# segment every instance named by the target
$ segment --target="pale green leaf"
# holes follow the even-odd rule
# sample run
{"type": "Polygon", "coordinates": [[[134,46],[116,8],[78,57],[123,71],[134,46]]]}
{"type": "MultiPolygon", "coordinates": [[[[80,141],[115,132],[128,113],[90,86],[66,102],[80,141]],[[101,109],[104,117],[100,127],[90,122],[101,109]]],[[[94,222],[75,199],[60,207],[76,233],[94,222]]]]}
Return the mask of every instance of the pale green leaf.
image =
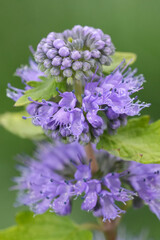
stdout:
{"type": "Polygon", "coordinates": [[[36,88],[35,87],[41,86],[42,82],[40,81],[28,81],[27,84],[28,86],[36,88]]]}
{"type": "Polygon", "coordinates": [[[54,215],[56,214],[50,213],[46,213],[42,215],[38,215],[34,217],[32,213],[28,212],[23,212],[18,215],[16,220],[17,222],[17,226],[14,226],[4,230],[0,231],[0,240],[92,240],[92,234],[89,230],[84,230],[82,227],[75,224],[67,217],[62,217],[54,215]]]}
{"type": "Polygon", "coordinates": [[[23,111],[21,112],[8,112],[0,115],[0,125],[2,126],[10,132],[22,138],[35,139],[40,139],[44,137],[43,133],[42,128],[38,126],[34,126],[31,121],[31,119],[27,119],[27,120],[22,119],[22,116],[28,116],[27,112],[23,111]]]}
{"type": "Polygon", "coordinates": [[[56,90],[57,86],[61,92],[62,91],[65,90],[65,85],[66,85],[65,81],[61,82],[56,82],[56,80],[52,78],[48,78],[50,79],[46,79],[45,81],[39,82],[35,84],[35,82],[31,81],[31,85],[36,87],[26,91],[23,96],[19,98],[15,104],[15,106],[21,106],[30,103],[29,99],[28,101],[28,97],[29,97],[35,101],[40,101],[43,99],[48,100],[52,97],[56,97],[58,94],[58,92],[56,90]]]}
{"type": "Polygon", "coordinates": [[[156,122],[149,124],[149,116],[143,116],[139,118],[134,118],[128,121],[128,124],[124,127],[119,128],[116,134],[114,135],[109,135],[106,130],[103,135],[100,138],[100,140],[97,146],[98,149],[104,149],[111,153],[124,159],[125,160],[131,160],[143,163],[160,163],[160,120],[156,122]]]}
{"type": "Polygon", "coordinates": [[[110,66],[104,66],[103,64],[103,72],[108,74],[114,70],[125,58],[126,63],[129,63],[129,65],[133,64],[136,60],[136,58],[137,58],[135,53],[127,52],[115,52],[115,53],[112,57],[111,55],[112,61],[112,62],[110,66]]]}

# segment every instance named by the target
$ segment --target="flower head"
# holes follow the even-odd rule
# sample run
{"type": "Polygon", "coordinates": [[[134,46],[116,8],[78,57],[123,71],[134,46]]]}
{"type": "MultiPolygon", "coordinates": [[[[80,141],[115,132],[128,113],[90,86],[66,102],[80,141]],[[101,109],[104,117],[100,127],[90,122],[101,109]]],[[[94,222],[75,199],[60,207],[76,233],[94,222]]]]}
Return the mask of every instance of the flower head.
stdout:
{"type": "Polygon", "coordinates": [[[38,148],[33,158],[26,157],[21,159],[24,164],[17,167],[20,172],[20,177],[15,177],[16,186],[13,188],[19,190],[17,202],[21,205],[23,204],[29,206],[31,210],[38,214],[43,213],[49,209],[61,215],[65,215],[70,214],[72,207],[72,201],[81,195],[82,201],[81,209],[85,211],[92,211],[94,216],[103,218],[103,220],[112,220],[119,216],[125,212],[120,206],[130,200],[140,199],[146,203],[150,208],[152,212],[156,214],[159,219],[160,217],[160,178],[159,172],[160,170],[160,164],[142,164],[134,162],[127,162],[115,157],[103,150],[96,150],[94,146],[96,156],[99,167],[99,171],[97,177],[91,173],[90,162],[87,165],[87,158],[83,147],[79,143],[65,144],[59,143],[57,142],[55,146],[50,143],[45,143],[39,144],[38,148]]]}
{"type": "Polygon", "coordinates": [[[82,196],[82,203],[81,208],[85,211],[92,211],[94,215],[103,217],[104,221],[114,219],[125,211],[120,209],[116,204],[116,202],[120,202],[124,203],[129,200],[132,199],[135,193],[122,187],[121,176],[119,173],[109,173],[96,179],[92,174],[90,166],[86,162],[87,157],[82,146],[77,143],[65,144],[58,143],[54,146],[48,143],[40,144],[37,151],[32,159],[27,157],[22,159],[24,165],[17,168],[21,173],[20,177],[14,179],[17,185],[14,188],[19,190],[19,194],[17,200],[19,204],[24,204],[30,207],[31,210],[38,214],[43,213],[49,209],[60,215],[68,215],[71,211],[71,202],[79,196],[82,196]]]}
{"type": "Polygon", "coordinates": [[[85,86],[83,99],[82,104],[84,111],[87,112],[86,118],[93,127],[99,127],[103,125],[103,121],[101,117],[97,114],[101,111],[105,114],[107,118],[107,122],[108,130],[114,131],[122,125],[125,125],[127,122],[127,116],[132,116],[139,115],[141,110],[146,107],[149,107],[150,105],[136,99],[139,97],[133,97],[132,99],[132,94],[137,92],[142,89],[142,85],[145,81],[143,75],[134,76],[137,70],[131,71],[130,67],[125,73],[123,73],[127,66],[127,64],[123,69],[123,61],[118,68],[114,70],[111,74],[106,77],[100,77],[99,80],[88,82],[85,86]]]}
{"type": "Polygon", "coordinates": [[[87,26],[83,27],[79,25],[77,25],[70,30],[66,30],[61,33],[57,33],[53,32],[49,33],[47,37],[42,39],[38,45],[35,55],[35,60],[39,65],[41,70],[53,76],[57,76],[60,81],[64,78],[71,78],[80,80],[84,81],[89,74],[95,71],[98,65],[100,74],[102,71],[101,65],[110,65],[111,61],[110,55],[111,55],[115,52],[110,36],[105,34],[99,29],[95,29],[87,26]]]}
{"type": "Polygon", "coordinates": [[[113,133],[119,126],[127,124],[127,116],[132,116],[139,115],[142,109],[151,105],[141,102],[135,97],[132,98],[132,94],[139,91],[142,87],[144,80],[143,76],[134,76],[135,72],[129,69],[126,73],[123,73],[124,69],[121,66],[106,77],[100,77],[95,79],[95,74],[93,75],[92,80],[87,82],[84,88],[84,93],[82,96],[81,101],[78,101],[77,96],[78,92],[64,92],[62,93],[57,90],[61,99],[53,99],[54,102],[43,100],[40,104],[40,102],[33,101],[32,105],[35,110],[31,108],[30,112],[30,105],[28,106],[29,110],[28,112],[33,118],[33,123],[36,125],[41,125],[52,138],[58,137],[68,142],[78,141],[84,144],[90,141],[98,141],[98,137],[103,134],[105,128],[107,128],[109,133],[113,133]]]}

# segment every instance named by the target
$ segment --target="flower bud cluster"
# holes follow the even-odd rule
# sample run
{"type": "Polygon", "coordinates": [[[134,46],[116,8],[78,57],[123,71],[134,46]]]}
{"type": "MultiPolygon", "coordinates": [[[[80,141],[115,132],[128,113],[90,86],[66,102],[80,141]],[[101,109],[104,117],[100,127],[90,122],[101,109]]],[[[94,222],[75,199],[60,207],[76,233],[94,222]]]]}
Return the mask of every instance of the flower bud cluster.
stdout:
{"type": "Polygon", "coordinates": [[[99,66],[99,73],[103,72],[102,71],[102,65],[111,65],[111,60],[110,55],[114,54],[115,50],[111,40],[110,36],[105,34],[99,29],[95,29],[91,27],[86,26],[84,27],[77,25],[70,30],[66,30],[61,33],[57,33],[53,32],[49,33],[47,37],[42,39],[38,45],[35,54],[35,59],[39,66],[41,70],[52,76],[56,77],[60,81],[65,78],[69,78],[69,81],[77,79],[85,82],[86,77],[90,75],[96,70],[97,66],[99,66]]]}

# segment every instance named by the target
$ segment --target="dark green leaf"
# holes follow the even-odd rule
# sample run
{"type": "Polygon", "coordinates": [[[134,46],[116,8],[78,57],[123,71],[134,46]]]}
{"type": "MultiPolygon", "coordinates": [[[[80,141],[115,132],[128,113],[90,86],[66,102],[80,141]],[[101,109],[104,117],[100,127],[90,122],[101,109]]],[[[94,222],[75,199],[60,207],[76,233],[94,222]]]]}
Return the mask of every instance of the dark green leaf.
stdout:
{"type": "Polygon", "coordinates": [[[22,116],[28,116],[27,112],[23,111],[21,112],[11,112],[5,113],[0,115],[0,125],[1,125],[6,129],[12,133],[22,138],[36,139],[40,139],[44,137],[43,132],[41,127],[35,126],[32,124],[31,119],[27,119],[27,120],[22,119],[22,116]]]}
{"type": "Polygon", "coordinates": [[[0,231],[0,240],[92,240],[92,234],[91,232],[87,230],[83,230],[80,226],[74,224],[68,217],[64,217],[56,216],[56,215],[52,213],[48,213],[34,217],[32,213],[28,212],[23,212],[18,215],[16,220],[18,225],[14,226],[2,231],[0,231]]]}
{"type": "Polygon", "coordinates": [[[113,135],[109,135],[106,130],[104,133],[100,138],[100,141],[97,146],[98,149],[104,149],[115,155],[120,157],[124,159],[125,160],[131,160],[143,163],[160,163],[160,120],[151,124],[149,124],[149,116],[142,116],[142,117],[129,120],[127,125],[118,129],[117,134],[113,135]]]}
{"type": "MultiPolygon", "coordinates": [[[[24,95],[20,98],[19,98],[15,104],[15,106],[21,106],[30,103],[30,102],[28,99],[28,97],[30,97],[34,100],[36,101],[40,101],[43,99],[48,100],[52,97],[53,97],[57,96],[58,92],[56,91],[56,87],[58,87],[60,91],[64,91],[65,89],[66,84],[65,81],[61,82],[56,82],[56,80],[51,78],[49,78],[42,82],[38,82],[36,87],[35,87],[31,89],[26,91],[24,95]]],[[[33,84],[36,84],[32,82],[31,84],[35,85],[33,84]]]]}
{"type": "Polygon", "coordinates": [[[112,62],[110,66],[103,66],[103,72],[108,74],[114,70],[125,58],[127,64],[128,62],[130,65],[134,63],[136,60],[136,55],[135,53],[125,52],[115,52],[115,53],[112,57],[111,55],[112,61],[112,62]]]}

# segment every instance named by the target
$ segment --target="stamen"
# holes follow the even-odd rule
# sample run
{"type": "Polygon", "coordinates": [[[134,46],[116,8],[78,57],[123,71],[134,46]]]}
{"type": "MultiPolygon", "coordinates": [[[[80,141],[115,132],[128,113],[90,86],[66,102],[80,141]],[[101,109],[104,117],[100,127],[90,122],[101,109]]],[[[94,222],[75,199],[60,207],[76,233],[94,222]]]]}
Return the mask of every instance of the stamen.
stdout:
{"type": "Polygon", "coordinates": [[[124,58],[123,60],[114,70],[114,72],[113,70],[111,74],[114,74],[120,67],[121,69],[121,65],[122,67],[125,62],[126,62],[124,58]]]}
{"type": "Polygon", "coordinates": [[[134,59],[130,59],[129,61],[123,69],[122,68],[121,75],[129,65],[133,60],[134,59]]]}
{"type": "Polygon", "coordinates": [[[58,87],[56,87],[56,91],[61,95],[62,93],[59,91],[58,87]]]}

